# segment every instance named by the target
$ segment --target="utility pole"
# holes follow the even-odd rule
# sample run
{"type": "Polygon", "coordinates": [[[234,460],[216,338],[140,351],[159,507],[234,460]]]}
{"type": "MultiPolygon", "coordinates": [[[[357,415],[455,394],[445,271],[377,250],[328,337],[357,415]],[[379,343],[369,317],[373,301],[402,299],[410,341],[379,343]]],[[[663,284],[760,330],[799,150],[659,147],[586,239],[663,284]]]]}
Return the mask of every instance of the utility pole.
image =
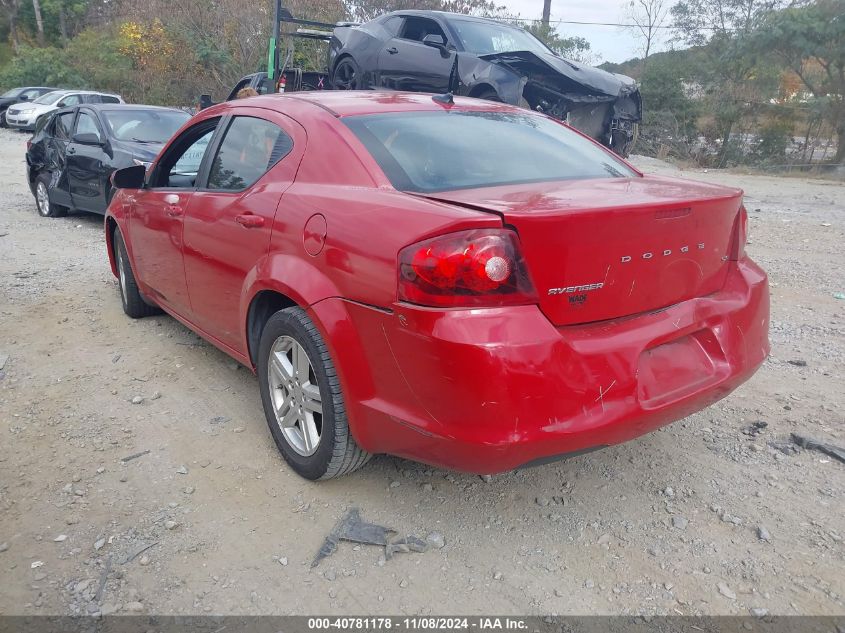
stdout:
{"type": "Polygon", "coordinates": [[[282,0],[276,0],[275,5],[273,32],[270,44],[271,50],[269,57],[272,64],[272,68],[268,70],[268,76],[272,76],[274,88],[279,81],[280,61],[280,25],[282,6],[282,0]]]}
{"type": "Polygon", "coordinates": [[[549,27],[550,20],[551,0],[544,0],[544,4],[542,18],[542,22],[545,27],[549,27]]]}

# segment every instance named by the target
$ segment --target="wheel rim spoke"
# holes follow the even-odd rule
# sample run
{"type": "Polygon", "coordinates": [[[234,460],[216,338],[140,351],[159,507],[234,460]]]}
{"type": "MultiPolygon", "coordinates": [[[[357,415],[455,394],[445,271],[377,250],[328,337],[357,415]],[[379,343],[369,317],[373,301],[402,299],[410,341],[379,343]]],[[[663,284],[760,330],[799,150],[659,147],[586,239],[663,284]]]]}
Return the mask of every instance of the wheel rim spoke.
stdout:
{"type": "Polygon", "coordinates": [[[309,415],[303,415],[300,421],[300,429],[306,450],[313,451],[320,439],[320,435],[317,430],[313,417],[309,415]]]}
{"type": "Polygon", "coordinates": [[[311,365],[306,352],[302,346],[295,342],[293,349],[293,362],[295,373],[295,377],[302,382],[307,382],[309,378],[309,374],[311,369],[311,365]]]}
{"type": "Polygon", "coordinates": [[[279,409],[286,412],[281,416],[280,425],[283,429],[293,429],[299,419],[298,410],[288,399],[279,409]]]}
{"type": "Polygon", "coordinates": [[[306,457],[312,455],[317,449],[321,440],[322,418],[322,398],[311,361],[305,348],[290,336],[280,336],[271,347],[267,365],[267,377],[269,382],[270,396],[277,426],[288,445],[297,453],[306,457]]]}
{"type": "Polygon", "coordinates": [[[322,407],[321,398],[318,386],[310,383],[302,387],[304,401],[303,406],[303,410],[313,413],[322,414],[322,407]]]}

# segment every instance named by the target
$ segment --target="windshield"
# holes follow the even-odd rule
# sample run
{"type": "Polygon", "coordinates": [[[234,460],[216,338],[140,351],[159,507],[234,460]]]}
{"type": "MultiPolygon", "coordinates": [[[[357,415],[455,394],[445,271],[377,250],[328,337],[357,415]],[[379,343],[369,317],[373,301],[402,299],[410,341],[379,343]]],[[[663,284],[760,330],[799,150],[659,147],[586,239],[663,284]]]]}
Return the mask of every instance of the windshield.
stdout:
{"type": "Polygon", "coordinates": [[[536,38],[527,32],[518,28],[486,22],[460,19],[455,19],[450,22],[466,51],[479,55],[516,51],[529,51],[548,54],[552,52],[536,38]]]}
{"type": "Polygon", "coordinates": [[[34,100],[32,103],[41,104],[51,105],[65,95],[66,93],[62,92],[54,91],[53,92],[49,92],[34,100]]]}
{"type": "Polygon", "coordinates": [[[636,173],[608,151],[560,123],[537,114],[516,112],[453,111],[400,113],[358,116],[341,119],[365,145],[396,189],[423,193],[524,183],[591,178],[636,177],[636,173]]]}
{"type": "Polygon", "coordinates": [[[1,95],[0,94],[0,98],[11,98],[15,97],[24,90],[21,88],[16,88],[8,91],[1,95]]]}
{"type": "Polygon", "coordinates": [[[110,110],[102,112],[111,136],[117,140],[134,142],[163,144],[190,118],[188,114],[180,111],[156,110],[110,110]]]}

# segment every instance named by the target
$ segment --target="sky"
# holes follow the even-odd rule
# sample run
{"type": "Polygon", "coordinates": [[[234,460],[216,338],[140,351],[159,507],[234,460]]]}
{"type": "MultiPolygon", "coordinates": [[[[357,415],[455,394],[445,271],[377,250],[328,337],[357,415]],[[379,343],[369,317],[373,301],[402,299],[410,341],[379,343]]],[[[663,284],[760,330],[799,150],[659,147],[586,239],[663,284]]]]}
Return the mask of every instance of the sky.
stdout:
{"type": "MultiPolygon", "coordinates": [[[[618,63],[642,54],[640,41],[631,30],[610,26],[595,26],[568,24],[558,24],[558,29],[563,35],[584,37],[590,44],[594,58],[592,62],[596,64],[606,61],[618,63]]],[[[623,0],[552,0],[551,11],[551,21],[558,20],[611,23],[628,23],[631,21],[625,17],[627,2],[623,0]]],[[[523,18],[540,19],[544,0],[498,0],[497,4],[504,4],[509,10],[523,18]]],[[[653,51],[667,50],[666,42],[661,42],[653,51]]]]}

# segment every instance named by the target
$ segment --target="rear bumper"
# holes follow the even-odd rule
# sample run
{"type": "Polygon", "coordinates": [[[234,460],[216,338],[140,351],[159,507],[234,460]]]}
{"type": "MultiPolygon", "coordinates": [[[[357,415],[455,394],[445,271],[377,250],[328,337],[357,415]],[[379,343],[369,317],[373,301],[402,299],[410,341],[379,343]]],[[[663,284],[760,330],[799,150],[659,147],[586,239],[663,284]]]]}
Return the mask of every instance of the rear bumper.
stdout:
{"type": "MultiPolygon", "coordinates": [[[[754,373],[768,354],[769,292],[765,273],[748,259],[733,265],[723,290],[654,312],[623,319],[578,326],[554,327],[536,306],[472,310],[435,310],[400,304],[391,315],[354,304],[346,304],[355,329],[366,344],[361,347],[364,359],[333,349],[347,395],[347,407],[354,436],[368,451],[389,453],[448,468],[475,473],[494,473],[551,460],[555,457],[624,442],[700,410],[729,394],[754,373]],[[363,362],[373,376],[360,381],[363,362]]],[[[314,307],[319,320],[321,304],[314,307]]]]}

